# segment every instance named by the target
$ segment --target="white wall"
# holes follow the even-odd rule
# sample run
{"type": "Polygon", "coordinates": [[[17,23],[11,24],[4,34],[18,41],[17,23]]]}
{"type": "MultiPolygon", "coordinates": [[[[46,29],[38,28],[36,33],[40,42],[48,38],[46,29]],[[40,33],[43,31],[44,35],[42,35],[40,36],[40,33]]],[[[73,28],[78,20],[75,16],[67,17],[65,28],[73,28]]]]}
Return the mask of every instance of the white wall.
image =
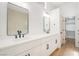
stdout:
{"type": "Polygon", "coordinates": [[[6,33],[7,29],[6,31],[7,26],[6,28],[7,24],[7,19],[6,21],[7,17],[7,7],[6,9],[7,5],[6,4],[8,3],[0,3],[0,36],[6,36],[6,33]]]}
{"type": "Polygon", "coordinates": [[[76,7],[76,11],[74,12],[76,12],[76,16],[78,16],[79,18],[79,3],[77,3],[75,9],[76,7]]]}
{"type": "Polygon", "coordinates": [[[43,9],[38,5],[34,3],[29,3],[30,5],[30,9],[29,13],[30,11],[29,16],[30,14],[29,19],[29,34],[34,34],[32,35],[37,34],[42,34],[43,32],[43,9]]]}
{"type": "Polygon", "coordinates": [[[75,7],[76,9],[76,4],[74,3],[66,3],[62,5],[61,8],[61,15],[65,16],[63,17],[68,17],[75,16],[76,15],[76,11],[75,7]]]}
{"type": "Polygon", "coordinates": [[[42,34],[43,32],[43,21],[42,23],[43,19],[43,10],[41,6],[33,2],[34,3],[31,2],[29,3],[24,3],[26,4],[22,3],[13,3],[19,5],[19,6],[23,6],[23,7],[29,10],[29,35],[31,35],[42,34]]]}
{"type": "MultiPolygon", "coordinates": [[[[20,6],[25,8],[29,10],[29,32],[26,36],[30,35],[34,35],[43,34],[44,33],[45,34],[43,31],[43,10],[41,6],[35,3],[25,3],[21,2],[23,3],[19,2],[17,3],[13,2],[12,3],[20,6]]],[[[1,7],[0,12],[0,39],[6,39],[4,38],[11,39],[15,39],[15,37],[13,36],[7,36],[7,3],[3,2],[1,3],[0,4],[0,9],[1,7]]]]}

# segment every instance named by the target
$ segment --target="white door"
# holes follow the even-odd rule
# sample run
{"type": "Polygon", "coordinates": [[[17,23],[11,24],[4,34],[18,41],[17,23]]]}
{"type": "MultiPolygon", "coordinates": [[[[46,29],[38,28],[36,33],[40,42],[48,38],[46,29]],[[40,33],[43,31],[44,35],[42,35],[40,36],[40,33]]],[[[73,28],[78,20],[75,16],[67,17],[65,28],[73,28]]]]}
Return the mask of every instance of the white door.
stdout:
{"type": "Polygon", "coordinates": [[[60,9],[58,8],[53,10],[50,12],[50,29],[53,34],[59,33],[60,31],[60,9]]]}

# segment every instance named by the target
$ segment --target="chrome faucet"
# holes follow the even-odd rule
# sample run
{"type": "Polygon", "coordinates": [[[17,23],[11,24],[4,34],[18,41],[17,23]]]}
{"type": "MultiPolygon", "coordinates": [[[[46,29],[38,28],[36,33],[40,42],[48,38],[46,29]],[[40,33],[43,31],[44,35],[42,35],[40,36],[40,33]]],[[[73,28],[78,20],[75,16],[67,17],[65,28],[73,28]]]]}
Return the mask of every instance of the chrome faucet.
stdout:
{"type": "Polygon", "coordinates": [[[17,30],[18,35],[15,35],[15,39],[16,37],[17,39],[19,34],[19,38],[24,37],[24,33],[23,35],[22,32],[23,31],[17,30]]]}
{"type": "Polygon", "coordinates": [[[21,38],[21,33],[23,32],[18,30],[17,33],[18,31],[19,38],[21,38]]]}

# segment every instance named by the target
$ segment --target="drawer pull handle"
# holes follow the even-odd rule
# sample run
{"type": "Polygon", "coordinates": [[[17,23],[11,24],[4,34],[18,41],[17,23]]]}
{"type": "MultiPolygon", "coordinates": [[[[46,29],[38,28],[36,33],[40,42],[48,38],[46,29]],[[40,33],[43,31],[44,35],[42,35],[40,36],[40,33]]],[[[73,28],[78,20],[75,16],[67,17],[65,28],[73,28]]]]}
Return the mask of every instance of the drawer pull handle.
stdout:
{"type": "Polygon", "coordinates": [[[46,49],[48,50],[49,49],[49,45],[48,43],[46,49]]]}
{"type": "Polygon", "coordinates": [[[25,56],[27,56],[26,54],[25,56]]]}
{"type": "Polygon", "coordinates": [[[30,53],[28,53],[28,56],[30,56],[30,53]]]}
{"type": "Polygon", "coordinates": [[[57,44],[57,40],[55,40],[56,45],[57,44]]]}

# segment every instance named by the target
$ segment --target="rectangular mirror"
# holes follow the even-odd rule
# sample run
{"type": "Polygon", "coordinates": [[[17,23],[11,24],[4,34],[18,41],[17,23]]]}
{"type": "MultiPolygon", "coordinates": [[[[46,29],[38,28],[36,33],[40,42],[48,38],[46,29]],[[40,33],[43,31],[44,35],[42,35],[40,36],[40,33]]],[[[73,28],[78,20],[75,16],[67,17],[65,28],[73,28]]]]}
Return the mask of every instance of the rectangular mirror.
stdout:
{"type": "Polygon", "coordinates": [[[29,20],[28,14],[29,14],[27,9],[21,7],[10,3],[8,3],[7,8],[7,34],[10,35],[17,35],[18,34],[17,31],[21,31],[21,34],[26,34],[28,31],[28,18],[29,20]]]}

